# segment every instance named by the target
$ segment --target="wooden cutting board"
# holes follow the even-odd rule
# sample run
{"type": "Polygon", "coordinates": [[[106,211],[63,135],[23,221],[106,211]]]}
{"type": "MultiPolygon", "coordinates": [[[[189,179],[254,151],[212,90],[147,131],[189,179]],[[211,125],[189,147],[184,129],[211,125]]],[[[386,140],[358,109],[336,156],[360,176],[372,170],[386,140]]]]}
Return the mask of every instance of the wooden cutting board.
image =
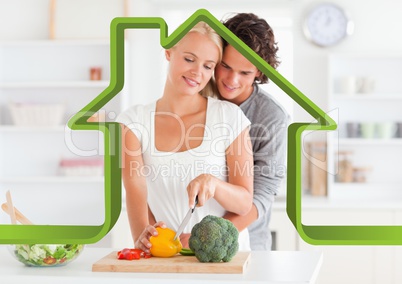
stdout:
{"type": "Polygon", "coordinates": [[[131,272],[154,273],[214,273],[237,274],[242,274],[245,270],[248,264],[250,257],[250,252],[238,252],[230,262],[212,263],[202,263],[197,260],[195,256],[187,256],[177,255],[173,257],[167,258],[152,257],[147,259],[143,258],[139,260],[118,260],[116,256],[118,252],[113,252],[94,263],[92,267],[92,271],[97,272],[131,272]]]}

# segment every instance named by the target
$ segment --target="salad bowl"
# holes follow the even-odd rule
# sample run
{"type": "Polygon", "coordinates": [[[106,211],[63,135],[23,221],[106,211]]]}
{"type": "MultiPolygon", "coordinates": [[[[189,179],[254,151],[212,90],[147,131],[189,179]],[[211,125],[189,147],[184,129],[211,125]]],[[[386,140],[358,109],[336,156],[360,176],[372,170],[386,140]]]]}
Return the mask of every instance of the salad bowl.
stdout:
{"type": "Polygon", "coordinates": [[[56,244],[52,245],[44,244],[17,244],[8,246],[9,250],[15,259],[19,261],[27,266],[42,267],[47,267],[60,266],[65,265],[71,262],[79,256],[83,250],[84,245],[80,244],[56,244]]]}

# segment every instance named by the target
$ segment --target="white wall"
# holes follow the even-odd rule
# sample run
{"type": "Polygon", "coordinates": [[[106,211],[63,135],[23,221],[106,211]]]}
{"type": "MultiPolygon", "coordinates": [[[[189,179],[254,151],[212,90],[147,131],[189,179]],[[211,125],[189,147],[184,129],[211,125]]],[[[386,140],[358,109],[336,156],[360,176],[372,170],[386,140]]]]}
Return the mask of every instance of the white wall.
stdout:
{"type": "MultiPolygon", "coordinates": [[[[334,52],[378,52],[386,54],[392,52],[402,52],[402,38],[398,35],[402,26],[402,18],[400,14],[402,10],[402,1],[392,0],[386,0],[382,1],[378,0],[357,0],[353,1],[339,0],[333,0],[332,2],[339,4],[348,11],[355,25],[354,34],[338,45],[330,48],[322,48],[315,46],[307,41],[302,34],[302,24],[303,18],[310,7],[320,1],[310,0],[294,0],[292,6],[293,6],[294,32],[294,83],[302,92],[308,96],[319,106],[324,110],[329,111],[327,104],[327,94],[328,90],[327,81],[327,54],[334,52]]],[[[310,117],[303,111],[299,108],[295,106],[295,119],[311,121],[310,117]]]]}
{"type": "MultiPolygon", "coordinates": [[[[167,0],[104,0],[100,1],[88,0],[73,0],[80,8],[75,10],[69,10],[73,22],[81,21],[81,29],[93,28],[91,21],[100,21],[100,27],[111,20],[115,16],[123,16],[122,8],[126,2],[128,8],[126,13],[131,16],[158,16],[164,12],[177,10],[176,16],[186,18],[198,8],[208,8],[212,13],[233,12],[253,12],[270,16],[277,15],[290,15],[293,23],[293,57],[290,62],[293,66],[293,74],[284,75],[289,79],[306,95],[322,108],[327,111],[327,55],[332,52],[357,52],[372,51],[385,53],[402,50],[402,39],[399,35],[402,24],[400,13],[402,9],[402,1],[394,0],[331,0],[348,10],[355,24],[355,33],[339,45],[329,48],[321,48],[313,45],[306,40],[302,33],[302,26],[303,18],[311,6],[321,1],[314,0],[253,0],[245,1],[235,0],[205,1],[167,0]],[[88,21],[84,22],[82,15],[87,10],[88,21]]],[[[43,39],[48,38],[49,6],[50,0],[0,0],[0,40],[43,39]]],[[[160,84],[155,84],[155,80],[161,80],[160,75],[155,75],[154,68],[161,68],[158,62],[161,53],[159,48],[150,48],[159,58],[154,56],[147,57],[153,59],[148,62],[144,56],[135,56],[149,50],[146,46],[132,46],[133,50],[131,60],[139,64],[147,64],[151,67],[147,70],[137,70],[129,76],[134,82],[142,75],[147,74],[147,78],[142,83],[142,87],[135,91],[133,97],[142,97],[147,94],[147,99],[151,100],[157,98],[161,89],[160,84]]],[[[296,105],[294,111],[294,119],[310,121],[313,119],[296,105]]],[[[64,35],[68,35],[65,26],[59,26],[59,31],[63,31],[64,35]]],[[[65,5],[66,0],[58,0],[59,5],[65,5]]],[[[101,32],[97,30],[94,34],[100,36],[101,32]]],[[[76,28],[76,24],[72,24],[71,29],[76,28]]],[[[150,40],[155,44],[155,38],[150,40]]],[[[288,58],[281,58],[286,62],[288,58]]],[[[103,35],[108,36],[108,32],[103,35]]]]}

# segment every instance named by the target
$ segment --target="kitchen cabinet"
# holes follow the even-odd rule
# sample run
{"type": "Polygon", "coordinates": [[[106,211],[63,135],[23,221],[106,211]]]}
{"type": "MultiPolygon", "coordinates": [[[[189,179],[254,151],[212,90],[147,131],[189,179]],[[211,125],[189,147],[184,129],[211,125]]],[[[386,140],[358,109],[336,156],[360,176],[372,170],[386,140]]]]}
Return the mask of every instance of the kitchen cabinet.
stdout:
{"type": "Polygon", "coordinates": [[[402,106],[402,86],[399,81],[402,74],[402,55],[398,54],[331,54],[328,58],[328,109],[334,118],[338,120],[338,130],[329,134],[327,152],[328,150],[328,197],[333,198],[353,198],[357,197],[378,198],[386,197],[395,198],[402,198],[402,178],[398,164],[402,157],[402,118],[399,113],[402,106]]]}
{"type": "MultiPolygon", "coordinates": [[[[319,251],[324,253],[324,260],[321,272],[317,280],[317,284],[323,283],[327,284],[336,283],[368,283],[366,284],[392,283],[393,272],[392,265],[392,252],[389,247],[363,246],[341,246],[337,245],[331,246],[313,246],[308,244],[299,238],[299,244],[298,249],[304,251],[319,251]]],[[[304,224],[309,225],[368,225],[377,224],[386,225],[393,224],[394,220],[394,212],[391,210],[373,209],[375,210],[356,208],[351,207],[324,209],[318,210],[313,208],[303,210],[302,219],[304,224]]]]}
{"type": "MultiPolygon", "coordinates": [[[[402,275],[400,268],[402,264],[401,250],[400,246],[336,245],[310,245],[299,237],[292,224],[288,226],[283,223],[287,216],[286,211],[286,203],[279,201],[274,204],[271,220],[271,229],[281,236],[287,236],[281,241],[288,242],[293,238],[292,242],[276,249],[281,250],[287,250],[293,248],[298,251],[323,252],[323,264],[316,284],[346,283],[391,284],[401,283],[402,275]],[[282,223],[279,227],[277,223],[282,223]]],[[[363,199],[356,201],[344,199],[333,200],[321,197],[303,197],[302,222],[306,225],[391,225],[400,226],[402,222],[402,201],[394,200],[390,201],[363,199]]]]}
{"type": "MultiPolygon", "coordinates": [[[[35,40],[25,41],[0,42],[0,200],[5,200],[5,191],[11,190],[15,206],[35,223],[40,224],[103,224],[104,191],[102,165],[91,161],[103,161],[103,136],[101,132],[93,131],[72,131],[66,125],[69,118],[91,101],[108,86],[110,75],[110,46],[107,40],[35,40]],[[27,121],[21,123],[15,120],[10,105],[25,107],[17,113],[17,117],[27,117],[27,121]],[[90,70],[93,67],[101,68],[101,80],[90,80],[90,70]],[[56,121],[59,114],[60,120],[56,121]]],[[[124,93],[123,92],[104,107],[94,119],[98,119],[112,121],[122,109],[124,93]]],[[[4,216],[0,213],[3,223],[8,223],[4,216]]]]}
{"type": "MultiPolygon", "coordinates": [[[[394,283],[402,283],[402,273],[401,269],[402,265],[402,247],[400,246],[391,246],[390,249],[392,249],[392,259],[393,257],[392,267],[393,271],[395,271],[394,283]]],[[[399,225],[402,225],[402,210],[395,213],[395,223],[399,225]]]]}
{"type": "Polygon", "coordinates": [[[298,248],[297,244],[298,238],[298,234],[296,230],[287,215],[285,208],[281,206],[279,208],[274,205],[269,226],[272,236],[272,250],[285,250],[283,251],[297,250],[298,248]]]}

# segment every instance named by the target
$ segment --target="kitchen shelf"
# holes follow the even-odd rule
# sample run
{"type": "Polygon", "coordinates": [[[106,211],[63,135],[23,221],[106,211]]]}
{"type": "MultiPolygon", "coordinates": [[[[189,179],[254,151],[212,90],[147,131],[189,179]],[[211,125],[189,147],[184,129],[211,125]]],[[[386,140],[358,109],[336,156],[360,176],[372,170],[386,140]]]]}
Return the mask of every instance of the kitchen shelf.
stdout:
{"type": "MultiPolygon", "coordinates": [[[[0,42],[0,182],[0,188],[16,189],[28,187],[34,191],[41,191],[42,187],[53,188],[70,188],[76,190],[92,188],[99,188],[104,182],[104,176],[59,176],[59,160],[64,157],[84,158],[90,156],[97,156],[101,158],[104,150],[103,136],[99,131],[89,130],[72,130],[66,126],[67,121],[77,112],[99,95],[110,83],[110,44],[108,40],[34,40],[30,41],[6,41],[0,42]],[[41,104],[57,104],[64,103],[65,111],[61,124],[54,126],[21,126],[13,124],[12,114],[8,106],[10,102],[41,104]],[[90,80],[90,71],[92,67],[100,67],[102,71],[102,80],[90,80]]],[[[123,95],[126,90],[122,90],[121,94],[110,102],[102,109],[107,119],[114,120],[107,115],[113,113],[119,114],[123,107],[123,95]]]]}
{"type": "Polygon", "coordinates": [[[43,176],[29,177],[25,177],[21,176],[23,177],[4,177],[0,178],[0,182],[3,183],[14,183],[12,184],[19,183],[29,183],[27,184],[34,183],[89,183],[103,183],[104,181],[104,177],[102,176],[84,176],[80,177],[76,176],[43,176]]]}
{"type": "Polygon", "coordinates": [[[359,138],[341,138],[338,140],[334,140],[334,144],[336,145],[343,146],[402,146],[402,138],[395,138],[387,139],[375,138],[371,139],[359,138]]]}
{"type": "MultiPolygon", "coordinates": [[[[105,41],[56,41],[44,40],[42,41],[33,41],[11,42],[0,44],[0,77],[0,85],[11,88],[24,86],[29,87],[43,84],[45,85],[49,83],[50,87],[59,85],[63,88],[66,82],[89,81],[90,77],[90,70],[93,66],[102,68],[102,78],[107,81],[109,80],[110,68],[110,51],[109,44],[105,41]]],[[[68,82],[67,87],[77,85],[77,83],[69,84],[68,82]]]]}
{"type": "Polygon", "coordinates": [[[4,125],[0,125],[0,132],[7,133],[37,133],[50,132],[57,133],[59,132],[64,133],[67,129],[67,131],[85,133],[91,132],[91,133],[95,130],[74,130],[70,129],[67,125],[51,126],[26,126],[4,125]]]}
{"type": "Polygon", "coordinates": [[[93,39],[84,39],[56,40],[58,39],[53,40],[49,40],[45,39],[46,40],[20,40],[0,41],[0,48],[9,47],[24,47],[22,48],[31,47],[57,47],[80,46],[109,46],[110,41],[105,39],[106,40],[100,39],[99,40],[93,39]]]}
{"type": "MultiPolygon", "coordinates": [[[[382,187],[382,188],[386,187],[390,188],[391,187],[395,187],[395,185],[395,183],[391,182],[334,182],[334,186],[347,189],[353,187],[358,187],[363,189],[366,188],[370,188],[375,187],[379,188],[382,187]]],[[[396,186],[397,187],[402,189],[402,184],[400,184],[396,186]]]]}
{"type": "Polygon", "coordinates": [[[14,82],[0,83],[0,88],[7,89],[18,89],[29,88],[27,89],[36,88],[104,88],[108,86],[109,82],[108,80],[94,81],[87,81],[83,80],[81,81],[50,81],[28,82],[14,82]]]}
{"type": "Polygon", "coordinates": [[[5,125],[0,125],[0,132],[6,133],[8,132],[12,133],[31,132],[64,132],[65,128],[65,126],[64,125],[56,126],[36,126],[38,127],[30,126],[25,126],[5,125]]]}
{"type": "Polygon", "coordinates": [[[399,76],[402,72],[402,54],[386,54],[382,53],[370,54],[329,54],[328,61],[328,109],[337,110],[338,128],[337,132],[328,135],[327,154],[327,188],[328,196],[332,198],[347,198],[393,196],[402,198],[402,177],[397,161],[402,161],[402,138],[386,129],[380,127],[387,127],[392,123],[396,125],[402,121],[400,110],[402,106],[402,88],[399,76]],[[347,123],[358,123],[362,126],[366,123],[375,123],[374,138],[347,138],[348,132],[347,123]],[[356,182],[346,183],[340,183],[336,181],[343,178],[362,174],[358,169],[371,168],[364,174],[367,182],[361,183],[356,182]],[[370,84],[368,89],[361,89],[361,85],[364,80],[370,84]],[[353,93],[357,90],[367,93],[353,93]],[[399,138],[378,138],[382,136],[399,138]]]}
{"type": "Polygon", "coordinates": [[[350,101],[366,101],[371,100],[375,101],[382,100],[402,100],[402,93],[394,94],[389,93],[377,94],[376,93],[370,94],[361,94],[357,93],[352,95],[348,94],[338,93],[334,93],[333,95],[335,100],[350,101]]]}

